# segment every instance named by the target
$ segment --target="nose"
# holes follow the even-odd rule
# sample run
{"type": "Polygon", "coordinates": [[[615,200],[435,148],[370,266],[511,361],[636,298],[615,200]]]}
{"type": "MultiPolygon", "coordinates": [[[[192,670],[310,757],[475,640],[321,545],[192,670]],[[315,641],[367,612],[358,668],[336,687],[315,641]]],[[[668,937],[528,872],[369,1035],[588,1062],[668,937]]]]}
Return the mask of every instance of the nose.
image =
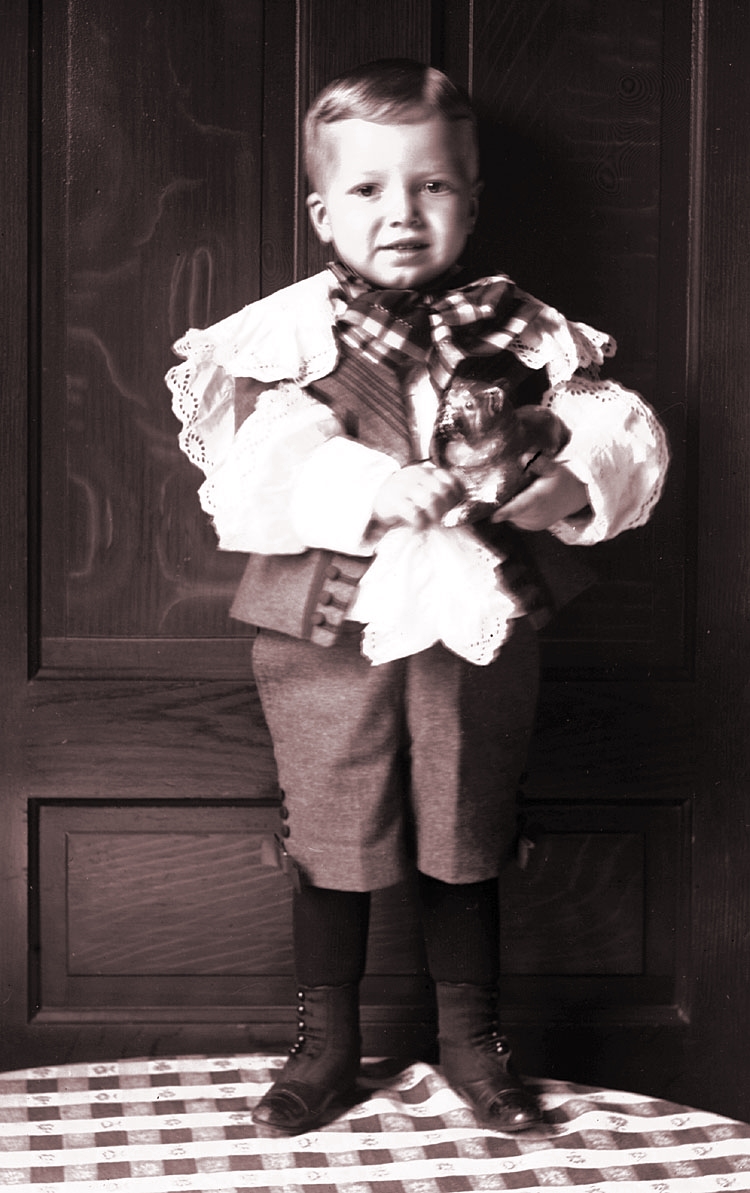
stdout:
{"type": "Polygon", "coordinates": [[[407,186],[394,186],[389,196],[388,220],[391,226],[409,226],[419,221],[419,211],[416,198],[407,186]]]}

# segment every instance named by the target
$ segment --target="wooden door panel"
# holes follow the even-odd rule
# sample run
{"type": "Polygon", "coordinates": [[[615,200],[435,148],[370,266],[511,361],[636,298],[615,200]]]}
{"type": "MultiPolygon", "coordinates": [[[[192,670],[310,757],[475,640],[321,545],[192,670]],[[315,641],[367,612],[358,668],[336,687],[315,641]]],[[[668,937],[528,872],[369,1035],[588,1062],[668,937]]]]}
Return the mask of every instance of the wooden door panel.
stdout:
{"type": "MultiPolygon", "coordinates": [[[[473,90],[481,113],[488,187],[483,220],[470,255],[478,272],[502,268],[576,316],[602,322],[627,338],[619,373],[650,393],[657,378],[656,294],[659,275],[660,89],[665,54],[657,0],[623,42],[623,20],[613,9],[553,4],[527,34],[490,0],[469,7],[390,0],[375,11],[330,0],[300,2],[295,50],[293,5],[201,6],[184,15],[137,0],[123,16],[94,0],[77,0],[67,13],[45,13],[46,42],[81,41],[81,55],[50,59],[44,98],[65,97],[48,126],[44,223],[49,249],[44,258],[47,321],[43,329],[42,580],[40,659],[29,753],[38,880],[38,1019],[179,1017],[253,1018],[262,1034],[279,1029],[278,1003],[291,996],[286,890],[259,865],[259,840],[274,821],[275,780],[271,750],[251,681],[248,631],[226,617],[243,559],[220,553],[195,493],[199,477],[180,454],[163,379],[172,341],[186,326],[208,324],[326,259],[306,223],[301,177],[277,159],[295,160],[295,129],[309,100],[329,76],[365,58],[404,53],[451,63],[473,90]],[[215,904],[201,894],[218,859],[229,883],[215,904]],[[570,63],[595,43],[598,69],[583,84],[570,63]],[[268,84],[278,63],[295,72],[296,88],[268,84]],[[205,49],[212,44],[232,45],[223,70],[205,49]],[[529,188],[543,175],[555,198],[542,187],[529,206],[529,188]],[[292,235],[292,260],[272,250],[292,235]],[[297,189],[279,203],[272,181],[297,189]],[[216,677],[241,681],[235,689],[207,682],[216,677]],[[145,924],[157,921],[162,936],[150,941],[145,924]]],[[[526,805],[541,837],[528,872],[504,881],[503,988],[508,1017],[532,1023],[556,999],[579,1018],[676,1016],[677,952],[658,945],[677,931],[685,818],[677,793],[658,790],[650,759],[638,776],[623,771],[620,748],[584,730],[583,712],[605,707],[565,676],[620,672],[683,659],[678,619],[663,627],[664,593],[665,526],[657,525],[594,553],[604,581],[556,624],[545,640],[547,660],[563,678],[565,761],[544,751],[533,756],[526,805]],[[580,785],[576,768],[590,755],[597,779],[580,785]],[[658,885],[654,850],[660,850],[672,886],[658,885]],[[563,877],[570,882],[564,907],[554,896],[563,877]]],[[[409,891],[379,898],[364,1000],[372,1024],[383,1023],[400,1003],[430,1014],[409,891]],[[399,942],[407,906],[408,948],[399,942]]],[[[609,733],[643,735],[641,695],[610,699],[609,733]]],[[[541,719],[554,720],[555,685],[546,688],[541,719]]]]}
{"type": "MultiPolygon", "coordinates": [[[[706,35],[700,5],[645,3],[390,0],[367,8],[344,0],[217,0],[159,5],[137,0],[117,12],[101,0],[77,0],[31,13],[29,77],[24,14],[9,18],[9,124],[15,132],[16,172],[9,171],[11,275],[3,305],[10,380],[2,443],[7,577],[2,718],[4,937],[2,1060],[6,1067],[131,1052],[157,1054],[287,1043],[294,1012],[287,886],[260,864],[260,839],[276,822],[277,776],[250,668],[251,634],[226,616],[243,559],[219,553],[195,495],[200,476],[179,453],[162,374],[173,361],[169,345],[189,324],[204,325],[315,268],[326,258],[307,227],[297,131],[301,111],[323,81],[357,61],[396,53],[431,58],[472,88],[481,113],[486,185],[483,216],[469,256],[478,273],[501,268],[570,315],[612,331],[622,344],[611,373],[645,393],[666,418],[675,457],[667,490],[652,526],[588,553],[603,579],[545,633],[545,684],[522,805],[535,843],[528,868],[503,875],[502,994],[506,1021],[518,1031],[522,1063],[538,1072],[680,1096],[699,1105],[710,1085],[714,1109],[747,1114],[747,1095],[738,1080],[723,1103],[709,1061],[724,1022],[739,1053],[748,989],[736,980],[729,1010],[715,974],[735,974],[725,925],[741,922],[718,870],[744,875],[741,834],[720,833],[708,807],[729,808],[710,767],[699,770],[696,724],[702,691],[718,691],[707,651],[698,690],[694,682],[694,593],[701,595],[704,627],[712,628],[712,600],[695,571],[695,407],[704,401],[706,441],[718,445],[727,410],[714,400],[740,367],[727,350],[724,375],[710,372],[720,342],[744,343],[744,326],[726,292],[697,385],[700,329],[698,231],[703,162],[704,42],[724,62],[732,39],[717,19],[706,35]],[[25,271],[20,233],[26,178],[31,185],[31,266],[25,271]],[[26,331],[21,279],[28,281],[31,341],[26,365],[16,350],[26,331]],[[692,951],[689,895],[693,873],[701,877],[692,951]],[[26,117],[21,96],[32,102],[30,165],[23,157],[26,117]],[[30,476],[30,536],[18,519],[30,476]],[[31,446],[27,456],[21,432],[27,395],[31,446]],[[717,933],[710,915],[722,898],[727,906],[717,933]]],[[[370,1052],[430,1055],[435,1022],[411,888],[408,884],[376,895],[364,996],[365,1045],[370,1052]]],[[[735,262],[714,221],[705,233],[713,255],[712,287],[719,294],[735,262]]],[[[740,613],[719,643],[719,662],[731,673],[740,613]]],[[[717,526],[718,486],[736,474],[736,461],[705,487],[717,526]]],[[[719,777],[730,771],[718,721],[711,760],[719,777]]],[[[717,575],[716,543],[707,530],[701,546],[717,575]]],[[[732,426],[739,446],[744,415],[738,398],[732,426]]],[[[715,96],[740,84],[712,75],[715,96]]],[[[736,225],[711,191],[727,228],[736,225]]]]}
{"type": "Polygon", "coordinates": [[[603,371],[645,395],[666,421],[674,456],[667,492],[648,527],[581,554],[598,573],[599,583],[560,615],[545,636],[547,665],[603,675],[653,668],[676,671],[689,666],[682,610],[690,582],[685,551],[689,494],[686,487],[685,461],[688,421],[683,389],[686,355],[688,194],[685,171],[689,132],[690,8],[651,0],[638,6],[637,20],[631,6],[560,0],[544,6],[533,22],[522,18],[518,5],[489,0],[473,4],[474,42],[472,89],[480,120],[485,189],[476,232],[469,242],[468,257],[477,273],[500,269],[569,316],[611,333],[619,346],[616,357],[603,371]]]}
{"type": "MultiPolygon", "coordinates": [[[[686,127],[672,127],[662,101],[668,62],[659,0],[641,7],[637,24],[608,6],[552,4],[526,36],[501,5],[485,0],[466,9],[397,0],[372,10],[321,0],[299,5],[298,93],[264,95],[262,78],[291,63],[293,5],[273,6],[273,18],[261,0],[237,8],[215,0],[178,19],[171,6],[152,14],[150,0],[139,0],[119,15],[98,0],[78,0],[67,13],[53,7],[44,16],[49,47],[81,40],[81,54],[49,57],[45,86],[44,281],[40,660],[43,673],[125,672],[131,647],[135,672],[185,674],[245,674],[246,658],[233,641],[251,632],[226,614],[243,565],[242,557],[216,551],[214,534],[195,497],[200,477],[179,452],[163,374],[174,361],[169,345],[187,328],[213,322],[294,276],[279,269],[275,246],[291,233],[296,273],[323,265],[329,251],[316,243],[306,218],[300,169],[277,180],[297,188],[282,202],[264,183],[264,171],[299,153],[294,131],[310,98],[327,78],[366,56],[406,55],[463,59],[447,43],[474,38],[465,65],[482,119],[485,192],[482,218],[466,259],[479,272],[503,270],[571,315],[610,329],[623,344],[614,372],[665,410],[676,448],[685,440],[685,407],[660,392],[661,375],[680,376],[685,338],[674,332],[659,344],[661,276],[686,264],[661,250],[662,211],[685,224],[688,196],[662,171],[661,134],[684,141],[686,127]],[[196,48],[198,27],[211,44],[232,46],[222,63],[196,48]],[[593,45],[595,66],[582,81],[574,67],[593,45]]],[[[598,673],[684,666],[684,628],[679,615],[685,601],[683,461],[677,451],[667,500],[648,528],[584,554],[601,581],[560,617],[545,639],[548,664],[598,673]]]]}
{"type": "MultiPolygon", "coordinates": [[[[279,828],[278,804],[235,800],[231,803],[187,801],[64,801],[32,803],[30,824],[32,859],[32,982],[35,1024],[158,1022],[248,1024],[248,1041],[255,1046],[288,1043],[290,1010],[296,1001],[291,939],[291,888],[279,872],[264,863],[261,842],[279,828]]],[[[403,1035],[411,1023],[410,1046],[425,1014],[425,966],[412,892],[407,884],[375,894],[367,980],[363,992],[365,1029],[373,1046],[389,1013],[403,1035]]]]}
{"type": "MultiPolygon", "coordinates": [[[[45,181],[42,212],[44,238],[42,355],[43,365],[40,664],[44,671],[127,668],[129,641],[136,655],[149,656],[147,644],[161,638],[200,641],[234,637],[250,632],[227,616],[228,603],[242,569],[242,558],[217,552],[212,528],[196,511],[197,471],[176,451],[175,424],[163,378],[175,360],[169,345],[190,326],[204,326],[260,296],[264,109],[264,3],[157,5],[138,0],[117,11],[99,0],[79,0],[70,6],[44,5],[45,181]],[[75,51],[66,56],[55,49],[68,43],[75,51]]],[[[286,136],[282,112],[276,135],[282,145],[286,136]]]]}
{"type": "MultiPolygon", "coordinates": [[[[33,801],[30,820],[33,901],[32,972],[37,1023],[151,1020],[249,1022],[260,1038],[282,1043],[289,1029],[284,1010],[294,999],[289,886],[275,870],[263,864],[261,841],[279,826],[277,804],[267,801],[83,800],[33,801]]],[[[678,1022],[682,1013],[678,991],[683,955],[681,907],[684,822],[680,808],[537,805],[528,828],[533,844],[527,869],[507,868],[502,879],[502,996],[506,1021],[530,1024],[555,1006],[588,1022],[678,1022]]],[[[426,971],[410,885],[376,893],[366,981],[363,988],[363,1017],[368,1033],[392,1011],[395,1021],[428,1015],[426,971]]]]}

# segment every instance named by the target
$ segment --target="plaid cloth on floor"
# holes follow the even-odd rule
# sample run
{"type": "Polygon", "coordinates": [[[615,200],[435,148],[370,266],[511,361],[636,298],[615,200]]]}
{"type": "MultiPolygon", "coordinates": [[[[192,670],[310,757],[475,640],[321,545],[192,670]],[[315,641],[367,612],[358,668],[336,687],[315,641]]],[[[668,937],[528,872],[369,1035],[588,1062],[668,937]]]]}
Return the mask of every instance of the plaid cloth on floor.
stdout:
{"type": "Polygon", "coordinates": [[[710,1190],[750,1190],[750,1125],[643,1096],[543,1080],[529,1082],[541,1098],[545,1124],[532,1132],[512,1136],[478,1127],[472,1114],[435,1069],[420,1062],[396,1073],[386,1065],[364,1066],[360,1102],[329,1126],[292,1139],[261,1138],[250,1121],[250,1109],[268,1086],[284,1059],[254,1055],[216,1058],[202,1056],[51,1067],[0,1075],[0,1185],[42,1193],[222,1193],[253,1189],[274,1193],[464,1193],[475,1190],[575,1188],[581,1193],[607,1193],[624,1186],[631,1193],[705,1193],[710,1190]]]}

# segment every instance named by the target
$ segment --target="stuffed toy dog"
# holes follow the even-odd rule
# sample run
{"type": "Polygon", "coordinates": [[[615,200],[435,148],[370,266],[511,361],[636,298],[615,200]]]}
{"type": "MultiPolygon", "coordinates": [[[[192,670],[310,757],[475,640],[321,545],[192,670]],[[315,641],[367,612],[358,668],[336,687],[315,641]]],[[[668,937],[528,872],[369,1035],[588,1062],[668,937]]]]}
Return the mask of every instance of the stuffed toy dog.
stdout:
{"type": "Polygon", "coordinates": [[[530,484],[535,478],[550,472],[554,466],[554,458],[567,443],[570,437],[567,427],[550,409],[536,405],[514,406],[506,391],[498,386],[488,387],[474,380],[457,380],[446,394],[433,434],[431,457],[434,463],[457,474],[465,486],[465,498],[443,520],[444,525],[459,525],[486,517],[530,484]]]}

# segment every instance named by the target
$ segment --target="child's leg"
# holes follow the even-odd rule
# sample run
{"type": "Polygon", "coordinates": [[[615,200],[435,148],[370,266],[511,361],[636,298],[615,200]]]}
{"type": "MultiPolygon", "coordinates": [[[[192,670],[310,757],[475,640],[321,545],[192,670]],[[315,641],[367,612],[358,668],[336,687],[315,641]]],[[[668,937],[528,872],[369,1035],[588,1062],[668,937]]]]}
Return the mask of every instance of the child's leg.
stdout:
{"type": "Polygon", "coordinates": [[[481,1120],[500,1130],[517,1131],[530,1127],[540,1119],[539,1107],[513,1071],[507,1039],[499,1033],[497,1018],[497,986],[499,974],[499,903],[497,878],[471,884],[450,884],[419,874],[419,886],[428,963],[436,985],[439,1022],[440,1058],[446,1080],[468,1100],[481,1120]]]}
{"type": "Polygon", "coordinates": [[[412,769],[421,901],[428,959],[437,992],[441,1062],[446,1079],[470,1102],[480,1118],[499,1130],[523,1130],[539,1120],[539,1108],[510,1065],[510,1048],[497,1026],[497,988],[499,973],[498,874],[512,847],[516,828],[516,791],[535,710],[538,672],[536,637],[529,625],[519,622],[494,664],[476,668],[438,648],[415,657],[409,675],[409,723],[412,733],[412,769]]]}
{"type": "Polygon", "coordinates": [[[345,627],[340,639],[329,649],[269,632],[260,633],[254,646],[254,672],[274,746],[280,785],[284,792],[282,832],[287,850],[302,873],[302,887],[293,900],[295,964],[300,993],[298,1042],[282,1075],[255,1110],[256,1121],[290,1134],[309,1129],[330,1113],[332,1103],[351,1093],[359,1063],[358,987],[365,966],[370,890],[397,882],[408,872],[403,790],[403,663],[373,668],[362,658],[357,627],[345,627]]]}
{"type": "Polygon", "coordinates": [[[435,982],[470,983],[481,985],[496,985],[499,978],[499,907],[497,878],[469,884],[448,884],[419,872],[418,883],[424,936],[430,973],[435,982]]]}
{"type": "Polygon", "coordinates": [[[286,848],[308,882],[316,887],[368,891],[398,883],[410,872],[404,818],[405,753],[403,691],[406,666],[403,660],[373,668],[361,655],[358,628],[347,625],[336,643],[326,648],[267,631],[260,632],[253,647],[254,674],[274,748],[280,786],[284,794],[282,833],[286,848]]]}
{"type": "Polygon", "coordinates": [[[293,896],[293,933],[296,978],[299,984],[311,987],[358,984],[364,975],[370,910],[370,892],[342,891],[303,885],[293,896]]]}
{"type": "Polygon", "coordinates": [[[359,1028],[359,985],[365,969],[370,903],[370,892],[337,891],[304,885],[293,897],[293,928],[296,978],[298,982],[297,1037],[283,1072],[252,1113],[256,1123],[285,1134],[296,1134],[316,1127],[329,1116],[334,1106],[351,1095],[359,1066],[361,1046],[359,1028]]]}
{"type": "Polygon", "coordinates": [[[407,714],[411,748],[411,795],[416,829],[418,869],[449,883],[473,883],[496,877],[511,854],[517,831],[517,791],[536,711],[539,667],[537,634],[524,618],[515,623],[496,660],[487,666],[474,666],[438,645],[409,659],[407,682],[407,714]]]}

